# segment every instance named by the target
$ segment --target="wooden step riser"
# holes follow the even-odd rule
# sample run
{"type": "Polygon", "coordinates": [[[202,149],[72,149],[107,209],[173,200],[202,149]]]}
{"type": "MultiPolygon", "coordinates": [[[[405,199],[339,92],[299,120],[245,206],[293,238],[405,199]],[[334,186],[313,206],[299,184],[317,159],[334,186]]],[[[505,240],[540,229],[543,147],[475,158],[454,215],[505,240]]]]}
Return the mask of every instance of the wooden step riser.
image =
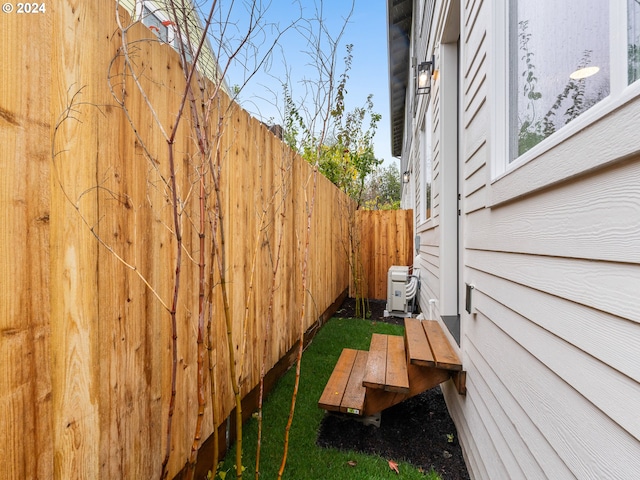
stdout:
{"type": "Polygon", "coordinates": [[[451,378],[452,372],[436,368],[409,365],[407,370],[409,378],[409,382],[410,388],[408,393],[402,393],[392,392],[376,388],[367,388],[365,396],[364,415],[372,415],[391,407],[407,399],[437,386],[451,378]]]}
{"type": "Polygon", "coordinates": [[[376,388],[368,388],[365,395],[364,414],[366,416],[373,415],[382,411],[403,401],[410,397],[406,394],[398,393],[394,392],[390,392],[376,388]]]}
{"type": "Polygon", "coordinates": [[[413,365],[409,365],[408,370],[410,381],[410,391],[408,396],[414,396],[435,387],[448,380],[451,376],[451,372],[437,368],[429,367],[425,367],[413,365]]]}

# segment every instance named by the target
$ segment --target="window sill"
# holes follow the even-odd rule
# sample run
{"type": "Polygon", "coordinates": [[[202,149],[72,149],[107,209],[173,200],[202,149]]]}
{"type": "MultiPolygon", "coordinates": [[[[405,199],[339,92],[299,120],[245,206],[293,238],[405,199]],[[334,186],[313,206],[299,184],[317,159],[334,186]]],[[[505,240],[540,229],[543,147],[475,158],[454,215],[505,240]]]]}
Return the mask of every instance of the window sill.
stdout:
{"type": "Polygon", "coordinates": [[[520,157],[507,167],[506,171],[492,181],[489,207],[496,207],[556,184],[615,163],[640,152],[640,139],[637,134],[638,128],[638,110],[640,106],[640,82],[636,82],[614,100],[605,99],[561,130],[520,157]]]}
{"type": "Polygon", "coordinates": [[[416,232],[421,231],[427,230],[434,227],[433,222],[433,217],[427,218],[429,219],[419,221],[416,225],[416,232]]]}

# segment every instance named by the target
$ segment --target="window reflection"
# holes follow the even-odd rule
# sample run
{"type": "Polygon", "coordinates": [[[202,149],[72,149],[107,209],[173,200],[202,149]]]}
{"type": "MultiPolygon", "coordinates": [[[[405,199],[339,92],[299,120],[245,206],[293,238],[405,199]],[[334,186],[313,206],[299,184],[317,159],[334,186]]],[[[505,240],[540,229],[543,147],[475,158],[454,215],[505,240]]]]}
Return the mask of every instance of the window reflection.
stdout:
{"type": "Polygon", "coordinates": [[[632,83],[640,78],[640,0],[628,0],[628,33],[627,37],[628,41],[628,84],[632,83]]]}
{"type": "MultiPolygon", "coordinates": [[[[610,93],[609,42],[609,2],[601,0],[536,0],[512,0],[511,5],[510,36],[510,53],[511,117],[512,159],[518,157],[577,117],[610,93]]],[[[628,0],[637,5],[637,0],[628,0]]]]}
{"type": "Polygon", "coordinates": [[[168,28],[161,20],[158,16],[153,13],[150,9],[143,5],[142,23],[155,33],[161,42],[166,43],[168,42],[168,28]]]}

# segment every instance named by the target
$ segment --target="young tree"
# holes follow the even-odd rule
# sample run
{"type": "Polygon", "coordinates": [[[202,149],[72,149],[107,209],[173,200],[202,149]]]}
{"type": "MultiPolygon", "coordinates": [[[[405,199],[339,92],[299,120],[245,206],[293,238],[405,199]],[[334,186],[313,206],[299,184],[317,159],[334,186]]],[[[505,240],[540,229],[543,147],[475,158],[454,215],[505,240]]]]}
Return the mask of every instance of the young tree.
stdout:
{"type": "MultiPolygon", "coordinates": [[[[366,280],[359,256],[360,241],[356,224],[355,211],[363,206],[366,180],[383,161],[375,157],[373,141],[381,116],[373,111],[372,95],[368,96],[364,105],[348,111],[345,106],[347,87],[353,56],[353,45],[348,44],[344,61],[344,69],[336,85],[334,73],[329,76],[330,80],[324,88],[331,92],[324,100],[329,114],[322,120],[322,135],[316,135],[314,128],[316,116],[305,116],[300,108],[296,106],[289,92],[289,87],[285,85],[285,140],[308,161],[317,165],[321,173],[333,183],[352,200],[342,205],[341,212],[346,225],[348,242],[344,245],[345,255],[350,265],[351,275],[351,293],[356,299],[356,314],[365,318],[368,311],[366,296],[366,280]],[[330,89],[330,85],[335,85],[335,90],[330,89]]],[[[329,50],[334,52],[331,61],[331,72],[335,72],[336,47],[329,50]]]]}
{"type": "Polygon", "coordinates": [[[330,114],[326,121],[326,127],[321,138],[315,136],[312,126],[308,125],[285,88],[287,111],[285,135],[289,144],[311,163],[317,162],[321,173],[356,202],[357,208],[361,207],[365,188],[365,179],[383,162],[375,156],[373,141],[381,115],[373,111],[373,95],[368,95],[364,105],[347,112],[345,104],[348,80],[353,58],[353,45],[349,44],[346,48],[346,55],[344,59],[344,70],[336,87],[330,107],[330,114]]]}
{"type": "MultiPolygon", "coordinates": [[[[161,444],[165,448],[159,478],[167,478],[170,464],[181,461],[172,457],[174,425],[179,372],[178,335],[189,351],[195,350],[197,402],[194,413],[195,423],[187,469],[192,478],[204,430],[207,403],[211,405],[214,442],[220,420],[216,405],[217,384],[214,351],[213,331],[222,327],[226,332],[226,365],[235,403],[237,448],[235,478],[242,478],[242,387],[248,316],[255,297],[255,272],[257,251],[266,245],[270,250],[272,274],[270,293],[272,304],[275,291],[282,233],[274,235],[276,219],[284,218],[291,179],[292,152],[283,150],[281,166],[274,169],[275,191],[260,188],[255,200],[255,218],[245,219],[253,230],[248,241],[254,248],[247,266],[248,276],[244,309],[232,308],[230,288],[234,286],[233,269],[227,257],[229,209],[228,187],[230,167],[227,162],[230,151],[228,139],[236,133],[230,123],[237,107],[233,102],[253,76],[269,60],[285,31],[296,25],[297,18],[283,28],[266,21],[267,5],[257,1],[237,3],[208,2],[205,13],[190,0],[164,0],[155,2],[169,20],[161,22],[173,35],[159,38],[178,51],[182,70],[177,78],[173,60],[160,66],[148,61],[149,55],[158,55],[157,39],[141,33],[138,16],[130,19],[116,8],[118,51],[110,63],[106,80],[112,97],[107,108],[124,118],[122,138],[135,137],[130,164],[144,162],[144,167],[135,172],[146,171],[146,192],[133,203],[127,194],[118,192],[118,177],[104,159],[104,179],[93,190],[118,202],[136,230],[142,210],[154,227],[162,231],[163,248],[171,250],[168,263],[151,262],[153,269],[126,253],[127,242],[108,237],[76,206],[88,197],[84,191],[75,199],[61,181],[61,189],[101,245],[123,266],[133,272],[152,293],[166,316],[170,337],[170,379],[163,394],[166,432],[161,444]],[[246,75],[238,85],[230,90],[225,79],[233,63],[242,63],[246,75]],[[215,67],[211,76],[202,61],[210,45],[215,67]],[[159,269],[170,281],[169,287],[157,279],[159,269]],[[184,328],[190,317],[194,319],[193,329],[184,328]],[[207,350],[210,379],[206,378],[207,350]],[[197,276],[196,288],[189,288],[197,276]],[[188,311],[195,303],[197,311],[188,311]]],[[[306,225],[299,243],[302,251],[300,332],[296,382],[292,399],[280,473],[284,472],[288,449],[288,435],[294,415],[303,343],[305,310],[308,302],[307,277],[316,181],[325,142],[330,136],[334,103],[337,94],[335,73],[336,53],[347,20],[335,36],[330,35],[320,8],[316,18],[309,19],[297,30],[308,40],[308,53],[314,57],[319,75],[306,83],[315,103],[304,110],[310,114],[304,156],[314,167],[309,178],[305,209],[306,225]]],[[[58,133],[67,122],[82,119],[80,89],[72,98],[55,129],[58,133]]],[[[65,147],[54,139],[52,157],[55,166],[65,147]]],[[[136,15],[154,14],[142,9],[136,15]]],[[[217,469],[214,457],[211,470],[217,469]]],[[[96,221],[104,225],[104,217],[96,221]]]]}
{"type": "MultiPolygon", "coordinates": [[[[189,476],[193,478],[202,432],[206,402],[205,351],[212,352],[212,322],[221,317],[226,327],[228,368],[233,395],[235,399],[237,455],[236,460],[236,478],[242,478],[242,395],[240,385],[243,368],[246,337],[237,352],[237,337],[247,331],[249,305],[252,300],[257,250],[265,241],[266,222],[273,209],[281,208],[288,183],[291,156],[283,155],[281,189],[260,199],[254,241],[255,247],[246,288],[248,293],[242,323],[234,320],[230,302],[227,253],[225,223],[227,212],[221,181],[227,168],[224,163],[227,153],[222,146],[235,105],[226,101],[224,91],[236,97],[270,54],[284,32],[297,21],[282,28],[265,20],[268,7],[259,2],[237,3],[210,2],[204,11],[189,0],[165,0],[158,3],[169,20],[165,24],[174,34],[173,46],[179,51],[186,85],[180,95],[179,107],[168,124],[159,116],[156,105],[157,100],[147,93],[148,69],[137,60],[138,42],[129,42],[128,32],[134,23],[124,24],[121,16],[117,14],[122,42],[119,54],[112,63],[109,79],[114,99],[125,114],[142,150],[150,165],[159,171],[166,203],[171,208],[173,221],[170,228],[175,239],[174,288],[171,302],[167,303],[171,321],[172,345],[171,393],[169,402],[165,448],[161,477],[166,477],[172,442],[172,424],[176,393],[178,300],[189,292],[180,293],[183,252],[192,261],[198,264],[198,305],[196,334],[197,358],[197,418],[189,462],[189,476]],[[178,134],[186,129],[196,145],[196,152],[185,166],[176,165],[178,134]],[[152,117],[154,127],[162,133],[166,147],[166,154],[154,147],[137,118],[152,117]],[[246,74],[241,84],[230,91],[226,88],[226,73],[234,62],[242,62],[246,74]],[[147,112],[131,111],[128,102],[132,87],[144,98],[147,112]],[[199,239],[197,246],[188,249],[183,240],[185,227],[199,239]],[[215,288],[220,290],[221,308],[215,309],[213,297],[215,288]],[[206,78],[205,60],[214,63],[213,74],[206,78]],[[164,158],[168,158],[168,171],[160,170],[164,158]],[[197,198],[197,208],[188,208],[193,198],[197,198]],[[244,325],[241,332],[235,331],[238,324],[244,325]],[[204,50],[207,45],[213,45],[212,51],[204,50]]],[[[211,396],[215,444],[217,427],[221,419],[217,418],[214,358],[209,353],[209,385],[211,396]]],[[[218,464],[214,456],[212,470],[218,464]]],[[[217,443],[213,450],[217,456],[217,443]]]]}
{"type": "Polygon", "coordinates": [[[400,208],[401,190],[400,176],[397,164],[394,163],[388,166],[376,169],[371,175],[367,177],[366,186],[364,197],[364,208],[371,210],[392,210],[400,208]]]}

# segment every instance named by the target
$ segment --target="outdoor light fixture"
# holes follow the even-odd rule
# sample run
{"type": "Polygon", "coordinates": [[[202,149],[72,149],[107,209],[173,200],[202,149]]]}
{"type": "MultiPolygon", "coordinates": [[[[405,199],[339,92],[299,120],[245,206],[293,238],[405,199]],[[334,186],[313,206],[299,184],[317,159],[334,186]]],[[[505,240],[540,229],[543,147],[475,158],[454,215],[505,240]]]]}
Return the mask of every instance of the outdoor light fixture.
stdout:
{"type": "Polygon", "coordinates": [[[403,183],[409,183],[410,177],[410,170],[409,172],[408,170],[403,173],[403,183]]]}
{"type": "Polygon", "coordinates": [[[417,76],[416,95],[429,95],[431,91],[431,79],[434,72],[435,60],[435,56],[432,56],[432,59],[429,61],[421,62],[418,66],[417,72],[417,76]]]}

